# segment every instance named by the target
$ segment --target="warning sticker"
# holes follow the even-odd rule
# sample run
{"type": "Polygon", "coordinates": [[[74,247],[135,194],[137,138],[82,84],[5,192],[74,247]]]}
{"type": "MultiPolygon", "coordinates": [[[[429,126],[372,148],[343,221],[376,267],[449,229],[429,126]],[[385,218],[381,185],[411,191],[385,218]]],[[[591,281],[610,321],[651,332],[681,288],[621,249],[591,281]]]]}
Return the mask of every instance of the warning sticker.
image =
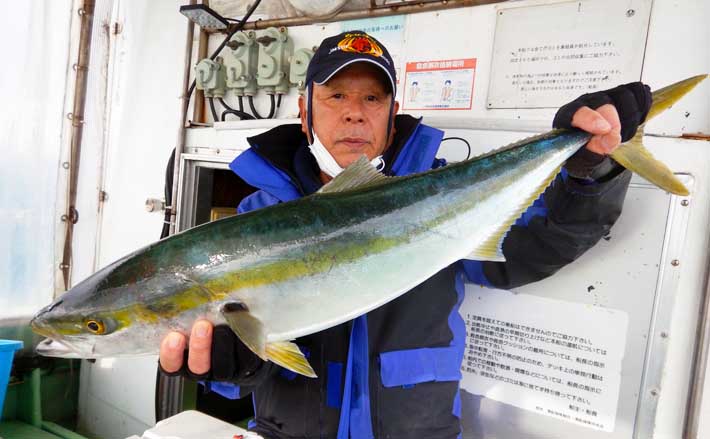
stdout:
{"type": "Polygon", "coordinates": [[[476,58],[466,59],[445,60],[418,62],[410,62],[406,64],[403,110],[460,110],[471,109],[472,105],[473,89],[476,65],[476,58]]]}
{"type": "Polygon", "coordinates": [[[469,286],[460,312],[467,326],[467,342],[462,367],[463,378],[461,387],[470,392],[524,409],[591,428],[611,432],[614,428],[621,377],[621,367],[625,345],[628,317],[625,312],[498,290],[469,286]]]}

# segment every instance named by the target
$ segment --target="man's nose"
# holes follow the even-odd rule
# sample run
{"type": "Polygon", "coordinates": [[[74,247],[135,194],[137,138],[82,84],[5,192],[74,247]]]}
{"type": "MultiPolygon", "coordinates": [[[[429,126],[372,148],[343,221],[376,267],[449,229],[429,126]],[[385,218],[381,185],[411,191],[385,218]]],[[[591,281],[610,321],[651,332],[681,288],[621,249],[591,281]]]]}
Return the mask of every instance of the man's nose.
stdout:
{"type": "Polygon", "coordinates": [[[364,110],[363,103],[358,100],[353,100],[347,104],[343,115],[345,121],[349,123],[362,123],[364,120],[364,110]]]}

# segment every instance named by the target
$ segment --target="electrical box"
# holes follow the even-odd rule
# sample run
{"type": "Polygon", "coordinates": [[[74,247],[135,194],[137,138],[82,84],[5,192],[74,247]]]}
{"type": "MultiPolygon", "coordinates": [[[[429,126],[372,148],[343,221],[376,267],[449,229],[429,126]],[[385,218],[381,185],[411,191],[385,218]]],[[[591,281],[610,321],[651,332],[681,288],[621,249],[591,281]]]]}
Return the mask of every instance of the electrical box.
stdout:
{"type": "Polygon", "coordinates": [[[196,65],[195,70],[196,87],[200,90],[204,90],[206,97],[223,97],[225,93],[226,79],[226,70],[221,57],[217,57],[215,61],[206,58],[202,60],[196,65]]]}
{"type": "Polygon", "coordinates": [[[256,37],[253,31],[241,32],[235,35],[228,44],[230,48],[224,61],[226,70],[226,87],[230,89],[234,89],[237,96],[255,96],[257,89],[256,76],[259,48],[256,41],[256,37]]]}
{"type": "Polygon", "coordinates": [[[289,80],[292,85],[298,88],[299,91],[302,95],[305,88],[305,84],[307,69],[310,62],[314,55],[314,49],[302,48],[297,50],[296,50],[291,58],[289,76],[289,80]]]}
{"type": "Polygon", "coordinates": [[[288,74],[289,60],[293,51],[293,42],[288,35],[287,29],[283,27],[277,29],[272,27],[265,30],[256,40],[259,44],[257,76],[257,83],[259,87],[265,89],[267,94],[284,94],[288,92],[289,87],[288,74]]]}

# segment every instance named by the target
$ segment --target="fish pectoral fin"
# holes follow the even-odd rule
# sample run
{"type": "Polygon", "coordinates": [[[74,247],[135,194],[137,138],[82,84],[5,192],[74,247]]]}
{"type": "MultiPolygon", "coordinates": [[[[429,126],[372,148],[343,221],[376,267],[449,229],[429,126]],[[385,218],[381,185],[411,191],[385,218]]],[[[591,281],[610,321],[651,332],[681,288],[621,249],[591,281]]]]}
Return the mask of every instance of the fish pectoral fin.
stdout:
{"type": "Polygon", "coordinates": [[[513,209],[501,224],[491,233],[489,237],[471,252],[468,258],[481,261],[505,262],[506,260],[502,250],[504,240],[513,225],[534,202],[550,185],[559,173],[561,169],[560,165],[524,198],[517,207],[513,209]]]}
{"type": "Polygon", "coordinates": [[[266,354],[269,360],[293,372],[312,378],[318,378],[308,361],[295,343],[283,341],[281,342],[271,342],[266,345],[266,354]]]}
{"type": "Polygon", "coordinates": [[[376,170],[374,166],[368,161],[364,154],[359,159],[351,164],[332,180],[321,188],[317,193],[336,193],[369,186],[386,181],[395,177],[388,177],[376,170]]]}
{"type": "Polygon", "coordinates": [[[656,159],[643,145],[643,126],[637,130],[636,135],[628,141],[622,144],[609,155],[618,163],[662,189],[668,192],[678,195],[686,196],[690,193],[684,185],[665,164],[656,159]]]}
{"type": "Polygon", "coordinates": [[[243,303],[237,302],[229,302],[224,305],[221,311],[228,325],[248,348],[263,360],[267,361],[266,341],[264,328],[262,322],[251,314],[243,303]]]}
{"type": "Polygon", "coordinates": [[[228,302],[222,308],[222,313],[230,327],[247,347],[264,361],[270,361],[296,373],[313,378],[317,376],[305,357],[296,344],[287,341],[266,343],[264,327],[261,321],[252,315],[244,304],[239,302],[228,302]]]}

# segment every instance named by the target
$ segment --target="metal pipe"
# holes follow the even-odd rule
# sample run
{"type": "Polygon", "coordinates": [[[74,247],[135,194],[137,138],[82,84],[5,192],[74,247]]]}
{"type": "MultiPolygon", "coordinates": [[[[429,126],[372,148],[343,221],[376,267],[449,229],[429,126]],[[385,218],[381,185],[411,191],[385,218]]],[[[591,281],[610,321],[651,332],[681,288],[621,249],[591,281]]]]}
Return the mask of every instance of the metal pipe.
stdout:
{"type": "MultiPolygon", "coordinates": [[[[292,17],[263,20],[259,20],[247,23],[244,28],[246,30],[252,30],[265,29],[269,27],[282,27],[309,25],[319,23],[366,18],[370,18],[435,11],[458,8],[484,5],[502,2],[504,0],[423,0],[421,1],[412,1],[401,4],[386,5],[379,5],[366,9],[340,12],[330,17],[292,17]]],[[[233,23],[227,30],[213,31],[212,32],[228,33],[235,25],[233,23]]]]}
{"type": "Polygon", "coordinates": [[[60,267],[62,271],[65,290],[69,288],[71,275],[73,229],[75,224],[78,220],[78,213],[76,206],[78,180],[81,152],[81,145],[83,130],[84,116],[88,77],[93,19],[95,4],[94,0],[84,0],[83,6],[78,12],[81,18],[80,38],[76,71],[74,96],[72,113],[68,116],[72,122],[71,137],[69,177],[69,189],[67,211],[61,218],[66,223],[63,256],[60,267]]]}
{"type": "MultiPolygon", "coordinates": [[[[207,121],[204,91],[196,88],[195,93],[195,98],[193,110],[193,121],[203,123],[207,121]]],[[[200,60],[204,59],[208,57],[209,33],[200,27],[198,51],[197,59],[200,60]]],[[[202,4],[209,6],[209,0],[203,0],[202,4]]]]}

